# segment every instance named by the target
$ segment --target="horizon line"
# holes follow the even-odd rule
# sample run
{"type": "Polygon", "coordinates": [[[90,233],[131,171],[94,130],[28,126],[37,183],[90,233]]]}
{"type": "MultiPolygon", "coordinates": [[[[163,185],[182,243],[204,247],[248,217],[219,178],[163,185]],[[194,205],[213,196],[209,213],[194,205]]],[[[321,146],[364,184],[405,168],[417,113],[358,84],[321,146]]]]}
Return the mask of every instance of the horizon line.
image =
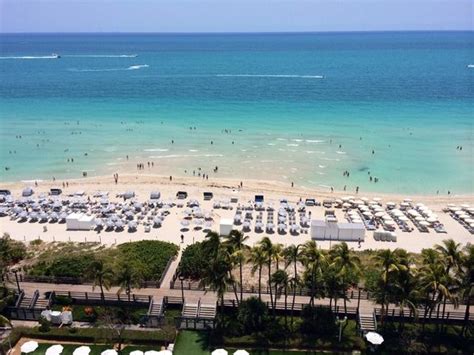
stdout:
{"type": "Polygon", "coordinates": [[[195,31],[191,32],[187,31],[114,31],[105,31],[101,32],[91,31],[67,31],[63,32],[47,31],[31,32],[27,31],[5,32],[0,31],[0,35],[11,35],[28,34],[33,35],[38,34],[93,34],[97,35],[102,34],[158,34],[162,35],[173,34],[183,34],[187,35],[198,34],[274,34],[317,34],[340,33],[393,33],[416,32],[474,32],[474,29],[426,29],[406,30],[400,29],[402,30],[337,30],[303,31],[195,31]]]}

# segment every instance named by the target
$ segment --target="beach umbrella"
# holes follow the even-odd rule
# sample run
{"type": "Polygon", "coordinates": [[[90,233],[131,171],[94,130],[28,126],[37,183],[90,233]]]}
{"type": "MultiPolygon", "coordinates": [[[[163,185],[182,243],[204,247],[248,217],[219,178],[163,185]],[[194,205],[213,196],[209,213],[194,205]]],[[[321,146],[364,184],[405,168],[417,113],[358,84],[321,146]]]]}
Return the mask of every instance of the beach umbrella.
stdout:
{"type": "Polygon", "coordinates": [[[63,349],[64,349],[62,345],[57,344],[49,347],[46,351],[45,355],[58,355],[62,353],[63,349]]]}
{"type": "Polygon", "coordinates": [[[238,350],[233,353],[235,355],[250,355],[249,352],[248,352],[245,350],[238,350]]]}
{"type": "Polygon", "coordinates": [[[426,221],[420,221],[419,224],[423,226],[427,226],[431,224],[430,223],[426,221]]]}
{"type": "Polygon", "coordinates": [[[195,225],[200,226],[203,224],[203,220],[201,219],[195,219],[194,222],[195,225]]]}
{"type": "Polygon", "coordinates": [[[149,350],[151,351],[147,351],[143,354],[146,355],[161,355],[161,351],[149,350]]]}
{"type": "Polygon", "coordinates": [[[427,220],[429,223],[433,223],[437,221],[437,218],[432,217],[428,217],[430,218],[427,218],[427,220]]]}
{"type": "Polygon", "coordinates": [[[362,220],[358,218],[354,218],[352,221],[352,223],[362,223],[362,220]]]}
{"type": "Polygon", "coordinates": [[[218,349],[214,350],[211,354],[212,355],[228,355],[228,351],[227,351],[224,349],[218,349]]]}
{"type": "Polygon", "coordinates": [[[382,344],[384,340],[382,336],[379,334],[375,332],[368,332],[365,336],[368,342],[372,343],[370,344],[378,345],[382,344]]]}
{"type": "Polygon", "coordinates": [[[400,216],[398,219],[405,222],[409,220],[406,216],[400,216]]]}
{"type": "Polygon", "coordinates": [[[89,354],[91,351],[90,347],[86,346],[81,346],[77,348],[76,348],[73,353],[72,355],[89,355],[89,354]]]}
{"type": "Polygon", "coordinates": [[[160,355],[173,355],[173,352],[171,350],[165,349],[167,350],[162,350],[157,353],[160,355]]]}
{"type": "Polygon", "coordinates": [[[22,353],[30,353],[34,351],[38,348],[38,342],[34,341],[28,341],[22,345],[20,349],[22,353]]]}
{"type": "Polygon", "coordinates": [[[385,212],[381,211],[380,212],[376,212],[375,215],[375,217],[380,217],[384,216],[385,212]]]}
{"type": "Polygon", "coordinates": [[[189,226],[190,222],[187,220],[183,220],[180,222],[183,227],[185,227],[189,226]]]}
{"type": "Polygon", "coordinates": [[[281,230],[285,230],[286,229],[286,225],[282,223],[278,224],[278,229],[281,230]]]}
{"type": "Polygon", "coordinates": [[[102,350],[101,355],[118,355],[118,352],[116,350],[112,349],[108,349],[108,350],[103,351],[102,350]]]}
{"type": "Polygon", "coordinates": [[[460,207],[464,209],[466,209],[470,207],[470,205],[468,204],[461,204],[460,207]]]}
{"type": "Polygon", "coordinates": [[[144,352],[139,350],[137,350],[130,352],[130,354],[128,355],[144,355],[144,352]]]}

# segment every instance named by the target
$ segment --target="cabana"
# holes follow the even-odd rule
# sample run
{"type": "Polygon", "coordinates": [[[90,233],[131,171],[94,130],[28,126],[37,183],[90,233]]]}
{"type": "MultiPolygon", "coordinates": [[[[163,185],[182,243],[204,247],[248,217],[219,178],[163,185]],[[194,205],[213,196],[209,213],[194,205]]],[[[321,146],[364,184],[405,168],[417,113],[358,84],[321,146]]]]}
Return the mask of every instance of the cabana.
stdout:
{"type": "Polygon", "coordinates": [[[155,202],[160,199],[161,195],[162,194],[158,191],[154,191],[150,193],[150,198],[151,202],[155,202]]]}
{"type": "Polygon", "coordinates": [[[29,197],[33,195],[34,193],[34,192],[32,188],[33,187],[27,187],[23,189],[22,194],[23,197],[29,197]]]}
{"type": "Polygon", "coordinates": [[[204,192],[203,195],[204,200],[207,201],[211,200],[213,197],[213,193],[211,192],[204,192]]]}
{"type": "Polygon", "coordinates": [[[264,195],[255,195],[255,203],[263,203],[264,201],[264,195]]]}
{"type": "Polygon", "coordinates": [[[95,226],[95,217],[79,213],[70,213],[66,218],[67,230],[90,230],[94,228],[95,226]]]}
{"type": "Polygon", "coordinates": [[[228,236],[232,230],[233,226],[233,221],[232,219],[228,219],[222,218],[220,221],[220,235],[223,236],[228,236]]]}
{"type": "Polygon", "coordinates": [[[311,238],[315,240],[328,240],[351,241],[364,241],[365,235],[365,226],[361,223],[339,223],[329,220],[311,220],[311,238]]]}

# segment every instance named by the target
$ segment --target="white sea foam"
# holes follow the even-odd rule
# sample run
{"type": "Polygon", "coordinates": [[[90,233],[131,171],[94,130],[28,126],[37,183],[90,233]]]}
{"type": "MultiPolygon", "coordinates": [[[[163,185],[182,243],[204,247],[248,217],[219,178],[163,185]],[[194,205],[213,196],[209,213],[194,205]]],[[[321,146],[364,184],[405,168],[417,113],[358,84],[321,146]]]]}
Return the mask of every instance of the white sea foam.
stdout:
{"type": "Polygon", "coordinates": [[[150,149],[144,149],[145,152],[164,152],[169,151],[169,149],[163,148],[152,148],[150,149]]]}
{"type": "Polygon", "coordinates": [[[268,143],[267,145],[271,146],[275,146],[277,144],[273,143],[268,143]]]}
{"type": "Polygon", "coordinates": [[[146,64],[141,64],[143,65],[133,65],[126,68],[114,68],[94,69],[82,69],[72,68],[68,69],[68,71],[77,72],[105,72],[122,71],[137,70],[150,67],[146,64]]]}
{"type": "Polygon", "coordinates": [[[150,66],[146,64],[142,65],[133,65],[127,68],[127,70],[136,70],[144,68],[148,68],[150,66]]]}
{"type": "Polygon", "coordinates": [[[281,141],[285,141],[288,139],[284,138],[277,138],[277,140],[281,141]]]}
{"type": "Polygon", "coordinates": [[[198,152],[198,150],[194,149],[189,149],[189,152],[198,152]]]}
{"type": "Polygon", "coordinates": [[[322,169],[326,168],[326,166],[324,165],[318,165],[318,167],[322,169]]]}
{"type": "Polygon", "coordinates": [[[295,147],[299,146],[299,144],[293,143],[291,143],[289,144],[286,145],[289,146],[295,147]]]}
{"type": "Polygon", "coordinates": [[[324,157],[320,159],[322,159],[328,161],[340,161],[340,159],[336,158],[326,158],[324,157]]]}
{"type": "Polygon", "coordinates": [[[35,59],[58,59],[58,56],[54,55],[50,55],[46,56],[6,56],[0,57],[0,59],[18,59],[22,60],[35,59]]]}
{"type": "Polygon", "coordinates": [[[223,157],[223,155],[221,154],[172,154],[168,155],[163,155],[153,156],[149,156],[149,158],[154,159],[164,159],[179,158],[198,157],[223,157]]]}
{"type": "Polygon", "coordinates": [[[323,140],[306,140],[307,143],[322,143],[325,141],[323,140]]]}
{"type": "Polygon", "coordinates": [[[98,54],[95,54],[91,55],[63,55],[63,57],[67,57],[86,58],[135,58],[139,56],[136,54],[122,54],[118,55],[98,54]]]}
{"type": "Polygon", "coordinates": [[[292,141],[298,142],[302,142],[304,140],[300,139],[292,139],[292,141]]]}
{"type": "Polygon", "coordinates": [[[468,64],[467,67],[470,68],[474,68],[474,64],[468,64]]]}
{"type": "Polygon", "coordinates": [[[214,76],[219,77],[247,77],[268,78],[294,78],[313,79],[322,79],[325,77],[321,75],[305,75],[283,74],[217,74],[214,76]]]}
{"type": "Polygon", "coordinates": [[[336,151],[337,154],[342,154],[343,155],[347,153],[344,151],[336,151]]]}
{"type": "Polygon", "coordinates": [[[22,183],[28,183],[26,184],[38,182],[42,182],[45,180],[39,179],[33,179],[29,180],[21,180],[22,183]]]}

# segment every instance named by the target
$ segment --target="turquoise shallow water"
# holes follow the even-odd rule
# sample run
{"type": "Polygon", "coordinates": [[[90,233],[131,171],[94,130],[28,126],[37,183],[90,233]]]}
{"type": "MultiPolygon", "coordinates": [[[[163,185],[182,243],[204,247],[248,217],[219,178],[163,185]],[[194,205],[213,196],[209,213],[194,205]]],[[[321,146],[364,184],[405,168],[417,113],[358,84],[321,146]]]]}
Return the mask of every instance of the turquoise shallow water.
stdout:
{"type": "Polygon", "coordinates": [[[132,168],[136,162],[154,161],[155,173],[189,175],[200,167],[213,178],[213,166],[219,166],[218,177],[275,179],[313,187],[330,186],[351,191],[358,185],[362,190],[411,193],[473,193],[473,81],[474,75],[473,32],[421,33],[258,34],[182,35],[0,35],[0,142],[1,181],[81,177],[82,170],[96,175],[132,168]],[[25,58],[47,56],[54,52],[61,54],[61,59],[25,58]],[[380,179],[376,184],[369,181],[369,174],[380,179]],[[343,177],[344,170],[350,171],[350,178],[343,177]]]}

